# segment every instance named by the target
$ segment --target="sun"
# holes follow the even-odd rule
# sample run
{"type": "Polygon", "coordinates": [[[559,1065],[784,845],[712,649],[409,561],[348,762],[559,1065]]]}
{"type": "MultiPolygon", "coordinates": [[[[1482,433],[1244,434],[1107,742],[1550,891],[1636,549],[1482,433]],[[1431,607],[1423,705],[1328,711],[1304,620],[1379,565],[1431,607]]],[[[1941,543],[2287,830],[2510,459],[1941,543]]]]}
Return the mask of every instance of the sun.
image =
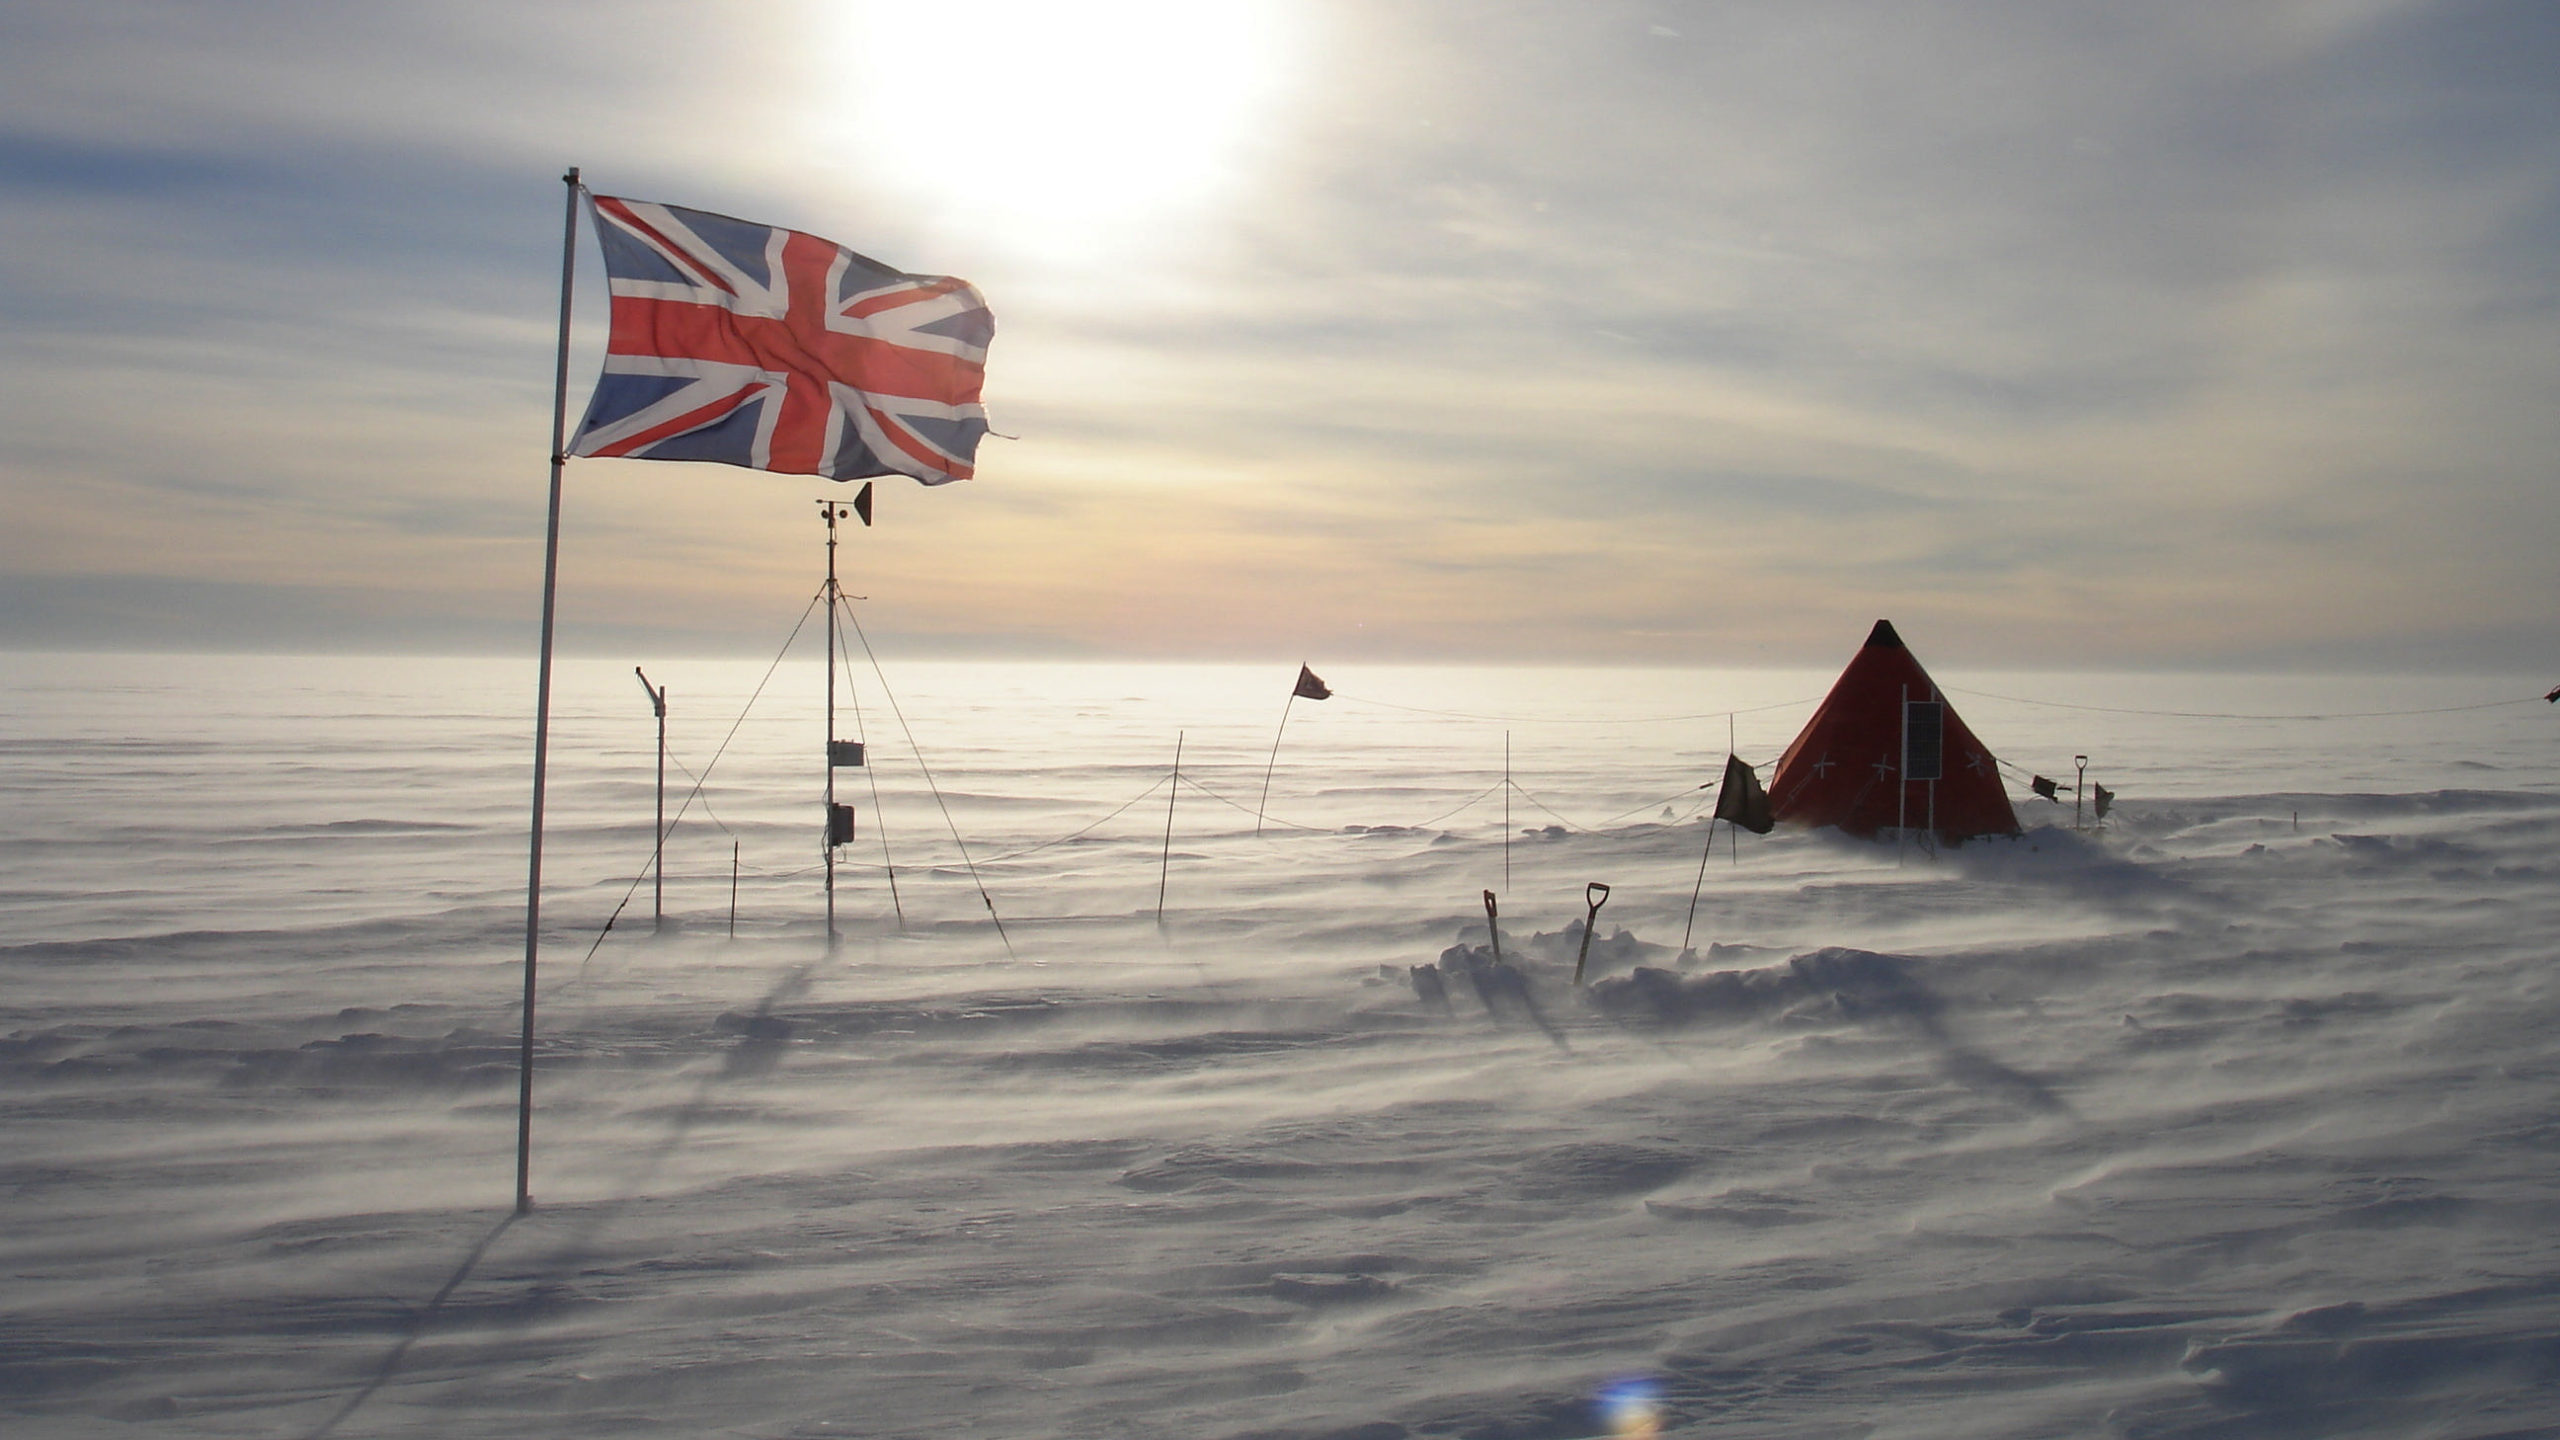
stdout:
{"type": "Polygon", "coordinates": [[[841,143],[881,184],[956,221],[998,228],[1000,237],[1055,253],[1121,248],[1134,236],[1213,206],[1246,177],[1294,49],[1293,8],[1286,0],[942,0],[932,4],[862,0],[843,10],[838,37],[850,89],[842,102],[841,143]]]}

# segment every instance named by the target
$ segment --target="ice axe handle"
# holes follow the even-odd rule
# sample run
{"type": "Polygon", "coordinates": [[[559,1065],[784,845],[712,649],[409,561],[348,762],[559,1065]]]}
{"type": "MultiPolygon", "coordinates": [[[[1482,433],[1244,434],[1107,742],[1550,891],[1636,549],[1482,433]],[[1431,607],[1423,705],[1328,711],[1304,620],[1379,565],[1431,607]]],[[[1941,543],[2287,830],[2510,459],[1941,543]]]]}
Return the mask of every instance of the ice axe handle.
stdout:
{"type": "Polygon", "coordinates": [[[1581,944],[1573,979],[1574,986],[1582,984],[1593,932],[1596,927],[1596,916],[1609,897],[1610,886],[1601,882],[1589,882],[1586,887],[1586,900],[1588,908],[1585,931],[1581,944]]]}

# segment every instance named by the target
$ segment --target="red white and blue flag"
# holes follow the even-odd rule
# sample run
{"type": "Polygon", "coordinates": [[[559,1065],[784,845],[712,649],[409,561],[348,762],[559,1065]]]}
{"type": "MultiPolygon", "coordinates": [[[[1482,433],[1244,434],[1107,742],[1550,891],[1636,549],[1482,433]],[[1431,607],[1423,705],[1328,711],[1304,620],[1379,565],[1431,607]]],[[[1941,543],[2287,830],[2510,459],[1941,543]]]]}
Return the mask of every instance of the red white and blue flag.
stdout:
{"type": "Polygon", "coordinates": [[[930,485],[969,478],[987,422],[979,397],[994,319],[977,290],[957,278],[905,274],[815,236],[699,211],[598,195],[591,198],[611,293],[610,335],[601,378],[569,453],[581,456],[708,461],[840,480],[903,473],[930,485]]]}

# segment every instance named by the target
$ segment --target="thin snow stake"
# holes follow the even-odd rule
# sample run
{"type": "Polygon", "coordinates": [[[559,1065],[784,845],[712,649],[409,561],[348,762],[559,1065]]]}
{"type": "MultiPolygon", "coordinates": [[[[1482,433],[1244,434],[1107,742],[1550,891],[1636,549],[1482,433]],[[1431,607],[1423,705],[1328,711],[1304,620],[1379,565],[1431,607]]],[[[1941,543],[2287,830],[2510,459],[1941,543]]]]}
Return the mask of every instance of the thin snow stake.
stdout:
{"type": "Polygon", "coordinates": [[[665,928],[663,905],[663,853],[667,830],[664,809],[665,794],[667,690],[663,685],[654,686],[647,680],[643,669],[635,664],[634,672],[653,706],[657,727],[655,838],[651,863],[654,882],[653,899],[653,927],[662,933],[665,928]]]}
{"type": "Polygon", "coordinates": [[[1175,803],[1181,781],[1180,762],[1186,732],[1178,731],[1177,744],[1168,791],[1168,808],[1160,864],[1160,881],[1156,920],[1160,927],[1163,923],[1167,887],[1169,883],[1169,863],[1170,841],[1173,830],[1175,803]]]}

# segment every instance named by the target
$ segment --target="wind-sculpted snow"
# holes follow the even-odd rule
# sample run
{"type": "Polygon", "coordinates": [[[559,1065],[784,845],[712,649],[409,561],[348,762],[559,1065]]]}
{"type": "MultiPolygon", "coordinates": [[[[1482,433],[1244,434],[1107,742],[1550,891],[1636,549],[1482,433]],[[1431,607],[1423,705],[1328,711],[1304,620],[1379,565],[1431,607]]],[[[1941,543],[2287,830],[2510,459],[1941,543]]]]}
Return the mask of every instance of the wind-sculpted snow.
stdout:
{"type": "MultiPolygon", "coordinates": [[[[0,1431],[15,1436],[1175,1436],[1222,1440],[1510,1440],[1611,1434],[1926,1437],[2516,1436],[2560,1433],[2560,778],[2547,715],[2449,716],[2395,763],[2331,728],[2294,740],[2145,721],[2105,830],[2073,832],[2068,807],[2022,799],[2028,834],[1934,853],[1787,830],[1701,855],[1725,727],[1512,728],[1522,788],[1505,846],[1499,786],[1502,726],[1450,729],[1335,701],[1295,707],[1262,835],[1251,814],[1280,698],[1264,675],[1231,700],[1187,672],[942,670],[908,698],[971,854],[874,726],[881,795],[839,880],[846,944],[825,949],[806,841],[808,706],[751,726],[669,848],[669,931],[653,934],[646,883],[649,711],[607,665],[563,704],[537,1079],[535,1210],[511,1217],[523,767],[511,688],[467,706],[468,675],[278,663],[255,688],[190,689],[186,755],[155,749],[148,686],[19,690],[8,932],[0,949],[0,1431]],[[1188,733],[1171,847],[1160,787],[1176,726],[1188,733]],[[1575,986],[1589,881],[1614,887],[1575,986]],[[727,934],[731,841],[741,854],[738,936],[727,934]]],[[[1668,677],[1402,677],[1400,697],[1470,714],[1533,711],[1562,694],[1648,716],[1782,700],[1821,686],[1658,696],[1668,677]]],[[[1966,703],[2003,757],[2050,773],[2115,748],[2090,722],[1966,703]]],[[[678,753],[698,770],[754,675],[650,669],[702,708],[678,753]]],[[[1771,755],[1801,714],[1739,718],[1745,755],[1771,755]]],[[[2266,709],[2209,692],[2161,708],[2266,709]]]]}
{"type": "Polygon", "coordinates": [[[1940,999],[1911,976],[1912,964],[1894,957],[1834,947],[1793,958],[1787,965],[1747,971],[1724,970],[1692,976],[1641,966],[1625,977],[1598,981],[1590,987],[1590,1002],[1604,1014],[1680,1024],[1709,1019],[1739,1021],[1771,1017],[1802,1019],[1809,1013],[1844,1019],[1896,1016],[1931,1022],[1942,1008],[1940,999]]]}

